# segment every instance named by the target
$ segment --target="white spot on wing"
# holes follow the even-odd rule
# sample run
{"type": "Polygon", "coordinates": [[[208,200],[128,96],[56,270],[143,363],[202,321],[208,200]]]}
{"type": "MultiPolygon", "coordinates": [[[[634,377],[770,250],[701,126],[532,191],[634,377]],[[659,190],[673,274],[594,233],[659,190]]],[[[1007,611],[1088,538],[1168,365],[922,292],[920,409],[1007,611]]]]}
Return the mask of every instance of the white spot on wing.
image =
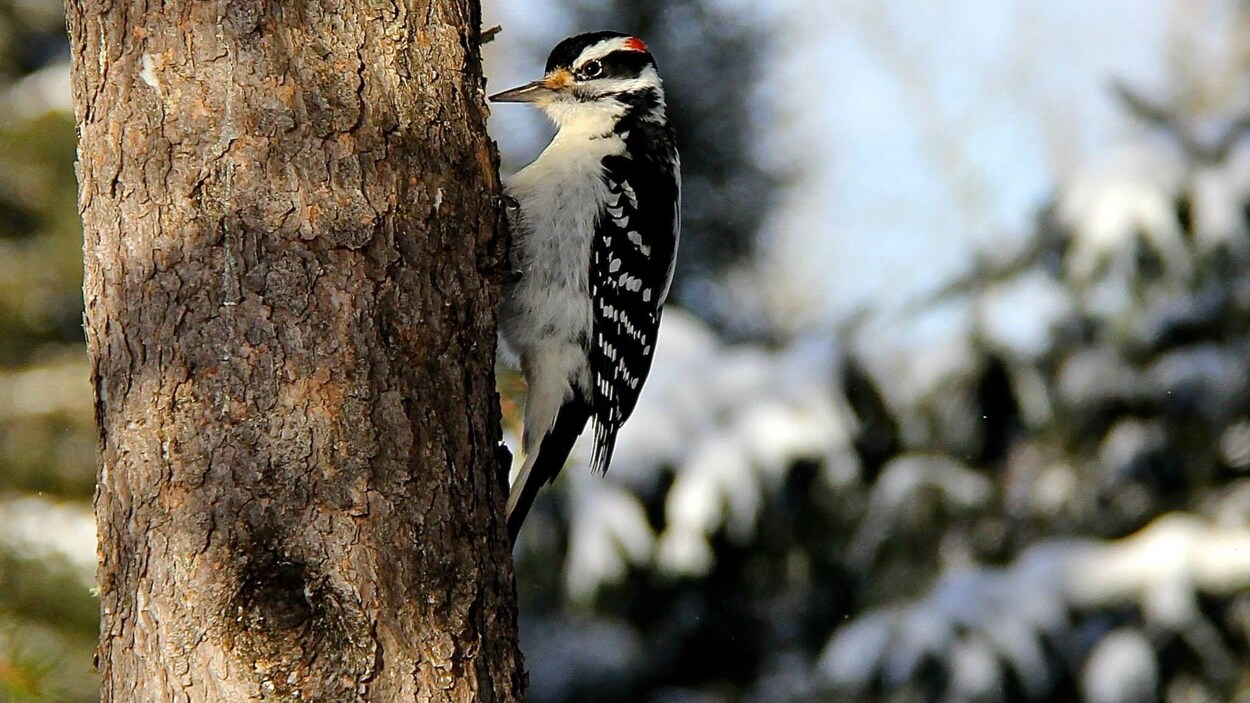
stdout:
{"type": "Polygon", "coordinates": [[[622,273],[618,280],[619,285],[629,291],[636,292],[641,288],[642,283],[641,279],[628,273],[622,273]]]}

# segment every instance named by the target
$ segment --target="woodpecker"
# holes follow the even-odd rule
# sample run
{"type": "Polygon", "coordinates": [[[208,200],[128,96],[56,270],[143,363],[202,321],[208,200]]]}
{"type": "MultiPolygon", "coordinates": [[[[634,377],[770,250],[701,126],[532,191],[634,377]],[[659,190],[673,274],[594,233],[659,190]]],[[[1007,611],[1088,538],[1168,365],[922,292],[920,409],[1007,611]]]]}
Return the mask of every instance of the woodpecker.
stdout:
{"type": "Polygon", "coordinates": [[[607,30],[568,37],[551,50],[542,79],[490,97],[493,102],[525,102],[539,107],[558,129],[541,155],[506,182],[505,193],[515,204],[509,215],[513,238],[509,256],[517,273],[504,286],[499,327],[506,351],[517,358],[527,386],[522,442],[525,458],[507,502],[509,536],[514,540],[541,486],[555,479],[588,421],[593,427],[592,470],[602,474],[608,470],[618,430],[631,415],[651,366],[662,309],[672,281],[680,229],[680,164],[657,65],[646,44],[636,37],[607,30]]]}

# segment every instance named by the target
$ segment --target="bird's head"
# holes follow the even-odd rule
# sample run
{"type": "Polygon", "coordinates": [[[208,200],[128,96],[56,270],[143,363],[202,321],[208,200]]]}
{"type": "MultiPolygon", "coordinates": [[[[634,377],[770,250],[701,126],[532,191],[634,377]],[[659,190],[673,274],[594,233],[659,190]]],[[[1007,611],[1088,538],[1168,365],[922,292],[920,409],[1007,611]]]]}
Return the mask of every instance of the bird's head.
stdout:
{"type": "Polygon", "coordinates": [[[636,111],[643,119],[651,113],[662,119],[664,107],[662,84],[654,60],[645,43],[637,37],[610,31],[603,31],[577,35],[561,41],[550,53],[542,79],[490,96],[493,102],[527,102],[537,105],[559,126],[602,115],[619,116],[636,111]]]}

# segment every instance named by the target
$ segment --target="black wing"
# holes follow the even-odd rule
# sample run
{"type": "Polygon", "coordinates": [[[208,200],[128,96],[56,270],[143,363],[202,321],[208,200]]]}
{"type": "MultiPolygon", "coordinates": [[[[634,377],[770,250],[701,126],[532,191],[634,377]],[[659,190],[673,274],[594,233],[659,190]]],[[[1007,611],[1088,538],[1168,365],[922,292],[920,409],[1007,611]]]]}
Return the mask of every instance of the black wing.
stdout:
{"type": "Polygon", "coordinates": [[[593,325],[590,353],[595,444],[591,467],[599,473],[607,471],[618,429],[631,415],[651,366],[663,303],[671,280],[677,245],[679,221],[679,186],[676,162],[635,161],[620,155],[605,159],[605,176],[610,192],[607,207],[600,213],[592,246],[590,283],[593,302],[593,325]]]}

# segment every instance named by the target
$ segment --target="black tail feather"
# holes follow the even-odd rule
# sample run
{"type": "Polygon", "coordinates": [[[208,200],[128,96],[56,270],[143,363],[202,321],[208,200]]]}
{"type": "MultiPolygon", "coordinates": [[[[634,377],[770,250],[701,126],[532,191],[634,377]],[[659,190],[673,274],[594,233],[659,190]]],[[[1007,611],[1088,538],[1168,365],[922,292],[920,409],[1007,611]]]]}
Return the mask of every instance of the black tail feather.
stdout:
{"type": "Polygon", "coordinates": [[[578,395],[561,407],[551,430],[543,438],[538,449],[538,455],[516,504],[507,519],[510,540],[514,544],[537,494],[542,486],[553,481],[562,469],[576,440],[583,430],[591,414],[591,406],[578,395]]]}

